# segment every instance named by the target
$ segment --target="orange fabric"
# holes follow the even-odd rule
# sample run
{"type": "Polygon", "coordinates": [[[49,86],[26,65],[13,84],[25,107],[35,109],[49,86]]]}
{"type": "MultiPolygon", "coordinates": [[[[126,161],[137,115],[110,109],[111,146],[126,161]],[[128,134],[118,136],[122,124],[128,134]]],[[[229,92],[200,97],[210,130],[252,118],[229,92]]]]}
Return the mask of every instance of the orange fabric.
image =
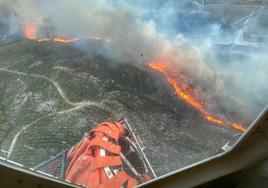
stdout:
{"type": "Polygon", "coordinates": [[[117,175],[101,184],[96,186],[93,186],[93,188],[111,188],[115,187],[116,188],[120,188],[120,186],[127,182],[128,178],[128,176],[125,172],[121,172],[117,174],[117,175]]]}
{"type": "Polygon", "coordinates": [[[69,164],[67,170],[65,174],[65,179],[79,185],[96,188],[107,188],[116,187],[120,188],[123,184],[127,184],[127,188],[131,188],[137,186],[137,181],[129,176],[121,168],[117,168],[120,172],[109,180],[104,170],[104,167],[122,167],[122,161],[120,155],[121,147],[115,143],[108,141],[103,140],[103,137],[106,136],[111,139],[117,142],[120,136],[121,136],[126,132],[122,124],[118,122],[105,122],[100,124],[92,131],[86,136],[75,146],[68,152],[67,159],[69,160],[69,164]],[[114,156],[100,156],[100,150],[101,148],[114,154],[114,156]]]}
{"type": "Polygon", "coordinates": [[[90,172],[98,168],[109,167],[109,166],[111,167],[118,166],[122,165],[122,162],[120,157],[118,156],[107,156],[105,157],[98,157],[93,159],[90,164],[88,170],[90,172]]]}
{"type": "Polygon", "coordinates": [[[105,134],[109,137],[117,141],[119,138],[119,132],[114,131],[107,126],[101,126],[97,127],[92,131],[97,132],[101,132],[105,134]]]}
{"type": "Polygon", "coordinates": [[[129,177],[128,180],[127,188],[132,188],[136,186],[137,184],[137,183],[136,179],[135,179],[131,177],[129,177]]]}
{"type": "MultiPolygon", "coordinates": [[[[85,139],[83,139],[81,144],[80,144],[79,148],[75,148],[75,146],[70,150],[72,151],[68,153],[67,157],[70,161],[69,164],[69,168],[68,166],[67,173],[68,173],[68,169],[72,168],[74,164],[82,154],[84,154],[85,151],[87,151],[87,147],[89,142],[89,140],[85,139]]],[[[90,152],[89,150],[88,152],[90,152]]]]}
{"type": "Polygon", "coordinates": [[[89,148],[93,147],[94,146],[100,147],[112,153],[117,154],[119,155],[121,151],[121,147],[118,145],[116,145],[110,142],[106,141],[105,141],[102,139],[98,137],[97,137],[92,140],[91,141],[89,144],[89,148]]]}

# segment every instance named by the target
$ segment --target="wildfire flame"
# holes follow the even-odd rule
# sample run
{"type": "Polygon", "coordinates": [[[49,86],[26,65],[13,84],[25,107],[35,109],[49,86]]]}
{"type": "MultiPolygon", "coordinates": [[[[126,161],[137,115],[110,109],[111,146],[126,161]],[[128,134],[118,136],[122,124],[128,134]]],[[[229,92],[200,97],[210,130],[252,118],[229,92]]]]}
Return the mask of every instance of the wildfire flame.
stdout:
{"type": "Polygon", "coordinates": [[[172,87],[175,91],[176,95],[192,106],[196,109],[203,114],[204,118],[210,122],[211,122],[218,125],[226,125],[236,129],[242,132],[246,131],[246,129],[242,124],[229,122],[221,119],[217,117],[212,114],[207,110],[202,102],[195,96],[191,87],[186,76],[182,73],[178,71],[172,63],[168,61],[155,61],[153,62],[147,63],[149,67],[159,72],[167,81],[172,87]]]}
{"type": "Polygon", "coordinates": [[[63,37],[55,37],[50,39],[48,38],[43,38],[37,39],[38,42],[53,41],[51,42],[62,43],[70,43],[75,42],[81,40],[80,38],[75,38],[71,39],[63,37]]]}
{"type": "MultiPolygon", "coordinates": [[[[33,24],[29,24],[28,26],[27,24],[24,30],[24,33],[25,37],[32,40],[36,40],[37,42],[41,42],[50,41],[58,43],[71,43],[76,42],[82,40],[103,40],[103,39],[97,36],[91,36],[84,38],[70,38],[59,36],[54,37],[50,38],[43,38],[37,37],[38,30],[33,24]]],[[[105,40],[106,42],[110,42],[110,40],[105,40]]]]}
{"type": "MultiPolygon", "coordinates": [[[[222,125],[228,125],[243,132],[247,129],[243,125],[238,123],[234,123],[220,119],[210,113],[205,107],[193,94],[192,88],[190,86],[187,82],[187,77],[183,74],[177,71],[174,67],[171,62],[167,61],[155,61],[157,62],[152,62],[148,64],[149,67],[161,73],[172,87],[175,91],[176,95],[183,99],[186,102],[202,113],[205,119],[215,124],[222,125]]],[[[83,39],[94,40],[103,40],[102,38],[95,36],[90,36],[86,38],[68,38],[64,37],[42,38],[37,38],[38,29],[32,24],[30,24],[25,27],[24,34],[26,38],[40,42],[51,41],[59,43],[70,43],[78,41],[83,39]]],[[[110,40],[105,40],[106,42],[110,42],[110,40]]]]}
{"type": "Polygon", "coordinates": [[[34,25],[30,24],[28,25],[27,25],[24,31],[24,34],[27,38],[32,39],[36,39],[37,33],[37,29],[34,25]]]}

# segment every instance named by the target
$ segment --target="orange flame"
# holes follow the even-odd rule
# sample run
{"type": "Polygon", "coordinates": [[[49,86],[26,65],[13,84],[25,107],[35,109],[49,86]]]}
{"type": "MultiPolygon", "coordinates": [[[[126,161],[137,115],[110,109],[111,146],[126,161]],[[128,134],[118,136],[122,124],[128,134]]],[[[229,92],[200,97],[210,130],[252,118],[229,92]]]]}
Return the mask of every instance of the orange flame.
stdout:
{"type": "MultiPolygon", "coordinates": [[[[46,38],[41,38],[37,39],[38,42],[42,42],[51,41],[57,43],[71,43],[79,41],[84,39],[91,40],[103,40],[102,38],[95,36],[89,36],[91,37],[81,38],[70,38],[62,37],[46,38]]],[[[109,40],[104,40],[107,42],[109,42],[109,40]]]]}
{"type": "MultiPolygon", "coordinates": [[[[103,39],[97,36],[91,36],[84,38],[69,38],[60,36],[56,36],[52,38],[39,38],[37,35],[38,31],[36,27],[32,24],[28,24],[25,29],[24,32],[25,37],[32,40],[37,40],[35,41],[41,42],[50,41],[58,43],[69,43],[76,42],[83,39],[90,40],[103,40],[103,39]]],[[[106,39],[106,40],[104,41],[109,42],[111,41],[106,39]]]]}
{"type": "Polygon", "coordinates": [[[27,25],[24,31],[24,35],[29,39],[36,39],[37,31],[37,29],[34,25],[30,24],[28,25],[27,25]]]}
{"type": "Polygon", "coordinates": [[[81,40],[81,38],[71,38],[59,37],[55,37],[53,38],[40,38],[36,40],[39,42],[41,42],[50,41],[58,43],[70,43],[75,42],[81,40]]]}
{"type": "Polygon", "coordinates": [[[164,76],[168,83],[172,86],[175,91],[176,95],[178,96],[186,102],[202,113],[205,119],[215,124],[222,125],[226,125],[231,126],[231,127],[241,131],[242,132],[246,131],[246,129],[243,125],[222,120],[212,115],[205,107],[193,94],[193,92],[190,86],[187,82],[187,77],[183,74],[176,70],[174,66],[171,62],[167,61],[154,61],[156,62],[151,62],[147,65],[151,68],[159,72],[164,76]]]}
{"type": "Polygon", "coordinates": [[[41,38],[36,40],[39,42],[52,41],[58,43],[70,43],[75,42],[80,40],[80,38],[69,39],[64,37],[55,37],[50,39],[48,38],[41,38]]]}
{"type": "Polygon", "coordinates": [[[54,42],[64,43],[68,43],[75,42],[81,39],[79,38],[69,39],[62,37],[56,37],[52,39],[54,42]]]}

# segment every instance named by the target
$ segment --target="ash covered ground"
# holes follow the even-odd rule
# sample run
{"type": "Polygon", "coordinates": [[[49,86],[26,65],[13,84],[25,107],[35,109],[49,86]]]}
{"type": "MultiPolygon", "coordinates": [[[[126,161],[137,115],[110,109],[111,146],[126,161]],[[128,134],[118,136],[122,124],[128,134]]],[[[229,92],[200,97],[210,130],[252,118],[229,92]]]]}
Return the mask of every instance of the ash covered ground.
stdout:
{"type": "Polygon", "coordinates": [[[157,75],[144,67],[138,68],[130,64],[111,63],[109,59],[86,53],[68,44],[58,44],[50,42],[39,43],[35,41],[18,39],[1,41],[0,48],[0,139],[1,149],[0,156],[4,157],[22,164],[27,167],[32,167],[54,156],[63,150],[67,149],[80,140],[84,133],[99,123],[106,120],[114,120],[126,117],[136,133],[140,138],[145,148],[145,152],[158,176],[164,174],[219,153],[220,149],[236,131],[229,128],[212,125],[205,121],[201,114],[183,102],[178,100],[172,91],[164,87],[160,78],[156,79],[157,75]]]}

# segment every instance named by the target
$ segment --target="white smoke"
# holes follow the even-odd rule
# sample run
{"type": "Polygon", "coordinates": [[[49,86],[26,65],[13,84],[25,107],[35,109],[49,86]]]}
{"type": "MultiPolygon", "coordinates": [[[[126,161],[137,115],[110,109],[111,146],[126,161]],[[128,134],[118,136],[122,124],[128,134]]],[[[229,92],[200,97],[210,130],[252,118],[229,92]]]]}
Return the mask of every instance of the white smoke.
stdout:
{"type": "Polygon", "coordinates": [[[201,74],[204,76],[210,77],[212,73],[209,69],[202,61],[202,56],[199,50],[188,44],[188,42],[180,35],[170,39],[165,34],[157,32],[155,23],[151,20],[142,20],[140,15],[135,8],[130,7],[127,3],[121,3],[113,1],[108,1],[102,0],[98,1],[90,0],[79,0],[75,1],[67,0],[50,1],[20,0],[10,2],[4,1],[16,15],[17,23],[16,27],[20,26],[21,30],[29,23],[34,24],[40,28],[47,24],[48,19],[57,33],[67,36],[77,37],[97,36],[110,39],[113,41],[112,47],[105,55],[118,61],[123,62],[136,62],[141,53],[147,61],[158,59],[171,60],[180,64],[181,68],[187,71],[191,71],[198,75],[201,74]],[[207,73],[203,74],[205,70],[207,73]]]}
{"type": "MultiPolygon", "coordinates": [[[[224,66],[219,63],[215,46],[215,41],[220,42],[225,42],[231,39],[234,40],[232,36],[236,34],[223,33],[220,27],[220,23],[207,21],[204,25],[209,25],[205,30],[190,24],[195,20],[190,15],[201,12],[206,15],[207,12],[198,8],[191,10],[186,8],[189,6],[189,1],[158,1],[106,0],[48,0],[44,1],[40,0],[0,0],[0,10],[4,10],[8,12],[9,32],[20,34],[26,25],[30,23],[36,25],[40,30],[47,25],[53,26],[54,32],[59,33],[65,36],[76,37],[98,36],[113,41],[110,48],[104,51],[98,51],[103,55],[120,62],[143,63],[154,60],[169,60],[178,64],[179,69],[190,75],[193,80],[197,80],[207,88],[208,99],[217,97],[222,98],[221,105],[225,105],[235,111],[248,108],[245,113],[256,114],[267,104],[268,95],[267,80],[267,71],[263,68],[268,68],[265,62],[268,56],[263,56],[259,67],[262,71],[256,70],[256,62],[261,54],[257,55],[250,51],[247,55],[251,57],[241,63],[240,59],[227,59],[229,66],[224,66]],[[184,34],[176,31],[176,24],[181,24],[186,28],[184,34]],[[204,33],[204,38],[196,36],[196,33],[204,33]],[[183,15],[182,19],[177,15],[183,15]],[[142,53],[143,59],[139,58],[142,53]],[[254,61],[250,65],[250,61],[254,61]]],[[[0,12],[0,23],[7,19],[0,12]]]]}

